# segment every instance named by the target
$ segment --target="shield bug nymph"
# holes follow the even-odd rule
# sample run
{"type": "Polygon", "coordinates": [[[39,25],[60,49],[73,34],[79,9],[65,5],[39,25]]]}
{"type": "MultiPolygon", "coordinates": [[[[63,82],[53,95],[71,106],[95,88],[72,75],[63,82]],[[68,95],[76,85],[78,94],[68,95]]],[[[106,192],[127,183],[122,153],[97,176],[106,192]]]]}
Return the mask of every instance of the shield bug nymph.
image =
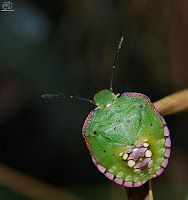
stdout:
{"type": "Polygon", "coordinates": [[[112,73],[110,85],[110,90],[105,89],[99,92],[94,96],[93,100],[84,99],[73,95],[57,94],[46,94],[41,96],[45,98],[73,98],[87,101],[95,105],[95,108],[90,112],[83,125],[82,133],[88,148],[91,154],[92,160],[100,172],[104,174],[109,179],[120,185],[127,187],[138,187],[142,185],[151,178],[159,176],[163,172],[167,165],[170,154],[171,141],[169,136],[170,134],[164,118],[159,113],[148,97],[140,93],[130,92],[126,92],[122,94],[113,92],[113,80],[115,68],[120,49],[124,38],[122,37],[118,45],[115,55],[112,69],[112,73]]]}

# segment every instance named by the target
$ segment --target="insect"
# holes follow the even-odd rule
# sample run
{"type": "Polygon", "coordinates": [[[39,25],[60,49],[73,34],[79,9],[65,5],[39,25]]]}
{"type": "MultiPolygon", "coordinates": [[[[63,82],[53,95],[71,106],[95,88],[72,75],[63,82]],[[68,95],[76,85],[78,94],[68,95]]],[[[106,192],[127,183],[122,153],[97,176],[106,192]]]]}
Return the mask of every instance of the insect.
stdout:
{"type": "Polygon", "coordinates": [[[112,69],[112,73],[110,85],[110,89],[106,91],[106,89],[99,92],[94,96],[94,100],[84,99],[73,95],[57,94],[46,94],[41,96],[44,98],[73,98],[87,101],[95,105],[95,108],[90,112],[83,125],[82,133],[88,148],[91,154],[92,161],[101,173],[105,175],[109,179],[120,185],[127,187],[138,187],[142,185],[150,179],[159,176],[167,166],[170,155],[170,151],[171,143],[169,130],[163,117],[159,113],[148,97],[140,93],[136,93],[126,92],[122,94],[113,92],[113,81],[116,64],[120,49],[122,45],[124,37],[122,37],[118,45],[115,55],[112,69]]]}

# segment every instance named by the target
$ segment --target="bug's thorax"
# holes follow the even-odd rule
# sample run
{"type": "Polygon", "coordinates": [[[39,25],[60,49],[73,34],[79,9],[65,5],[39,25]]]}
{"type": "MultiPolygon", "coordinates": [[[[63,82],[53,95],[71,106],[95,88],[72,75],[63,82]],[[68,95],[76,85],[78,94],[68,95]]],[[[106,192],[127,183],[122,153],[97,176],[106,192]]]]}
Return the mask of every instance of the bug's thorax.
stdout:
{"type": "Polygon", "coordinates": [[[106,89],[105,89],[103,90],[102,90],[95,95],[94,98],[95,105],[101,108],[102,107],[108,107],[114,103],[117,98],[117,96],[112,92],[106,89]]]}

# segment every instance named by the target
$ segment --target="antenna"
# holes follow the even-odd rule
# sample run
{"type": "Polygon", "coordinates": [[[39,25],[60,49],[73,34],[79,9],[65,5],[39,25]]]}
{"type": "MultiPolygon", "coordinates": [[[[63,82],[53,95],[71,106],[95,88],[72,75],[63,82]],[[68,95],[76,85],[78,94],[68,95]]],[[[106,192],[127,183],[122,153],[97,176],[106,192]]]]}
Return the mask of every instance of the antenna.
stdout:
{"type": "Polygon", "coordinates": [[[112,72],[111,77],[110,87],[110,91],[113,91],[113,82],[115,70],[117,60],[119,55],[119,51],[121,48],[124,38],[124,36],[122,36],[117,47],[117,50],[116,50],[113,62],[112,72]]]}
{"type": "Polygon", "coordinates": [[[81,100],[86,101],[93,104],[94,102],[95,101],[91,100],[79,97],[73,95],[61,94],[44,94],[40,97],[45,98],[72,98],[81,100]]]}

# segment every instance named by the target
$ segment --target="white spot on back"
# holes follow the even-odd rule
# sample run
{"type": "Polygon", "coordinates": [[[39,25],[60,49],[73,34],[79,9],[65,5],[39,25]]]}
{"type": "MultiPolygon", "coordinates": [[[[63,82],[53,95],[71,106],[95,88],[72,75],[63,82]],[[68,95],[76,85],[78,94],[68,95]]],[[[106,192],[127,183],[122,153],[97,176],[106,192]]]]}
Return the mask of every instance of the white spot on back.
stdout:
{"type": "Polygon", "coordinates": [[[110,103],[105,106],[108,107],[109,107],[113,104],[111,103],[110,103]]]}
{"type": "Polygon", "coordinates": [[[164,138],[160,140],[156,143],[160,144],[164,144],[165,143],[165,139],[164,138]]]}
{"type": "Polygon", "coordinates": [[[125,178],[125,182],[126,180],[127,182],[131,180],[133,178],[131,177],[133,176],[129,175],[125,178]]]}
{"type": "Polygon", "coordinates": [[[118,167],[114,166],[110,168],[109,171],[109,172],[113,173],[117,168],[118,167]]]}
{"type": "Polygon", "coordinates": [[[139,169],[134,169],[134,171],[135,173],[140,174],[141,172],[141,170],[139,169]]]}
{"type": "Polygon", "coordinates": [[[148,162],[148,168],[151,168],[153,165],[153,160],[150,160],[149,164],[148,162]]]}
{"type": "Polygon", "coordinates": [[[152,156],[152,152],[149,150],[148,149],[145,153],[145,157],[151,157],[152,156]]]}
{"type": "Polygon", "coordinates": [[[123,156],[123,160],[126,160],[128,158],[128,154],[126,152],[123,156]]]}
{"type": "Polygon", "coordinates": [[[157,166],[153,169],[155,170],[156,170],[156,171],[160,169],[162,167],[157,166]]]}
{"type": "Polygon", "coordinates": [[[120,152],[122,153],[119,153],[119,156],[122,156],[124,152],[120,152]]]}
{"type": "Polygon", "coordinates": [[[136,177],[134,180],[134,182],[138,182],[140,179],[140,177],[136,177]]]}
{"type": "Polygon", "coordinates": [[[141,173],[140,176],[143,177],[145,176],[144,173],[141,173]]]}
{"type": "Polygon", "coordinates": [[[122,172],[119,172],[116,176],[117,178],[121,178],[124,174],[124,172],[120,171],[122,172]]]}
{"type": "Polygon", "coordinates": [[[136,163],[135,161],[131,160],[129,160],[127,164],[128,166],[132,168],[136,163]]]}
{"type": "Polygon", "coordinates": [[[164,159],[165,158],[159,158],[158,157],[157,162],[162,163],[164,159]]]}
{"type": "Polygon", "coordinates": [[[165,152],[165,148],[163,148],[157,151],[159,152],[157,153],[161,154],[165,152]]]}
{"type": "Polygon", "coordinates": [[[147,143],[143,143],[144,148],[145,147],[149,147],[149,144],[147,143]]]}

